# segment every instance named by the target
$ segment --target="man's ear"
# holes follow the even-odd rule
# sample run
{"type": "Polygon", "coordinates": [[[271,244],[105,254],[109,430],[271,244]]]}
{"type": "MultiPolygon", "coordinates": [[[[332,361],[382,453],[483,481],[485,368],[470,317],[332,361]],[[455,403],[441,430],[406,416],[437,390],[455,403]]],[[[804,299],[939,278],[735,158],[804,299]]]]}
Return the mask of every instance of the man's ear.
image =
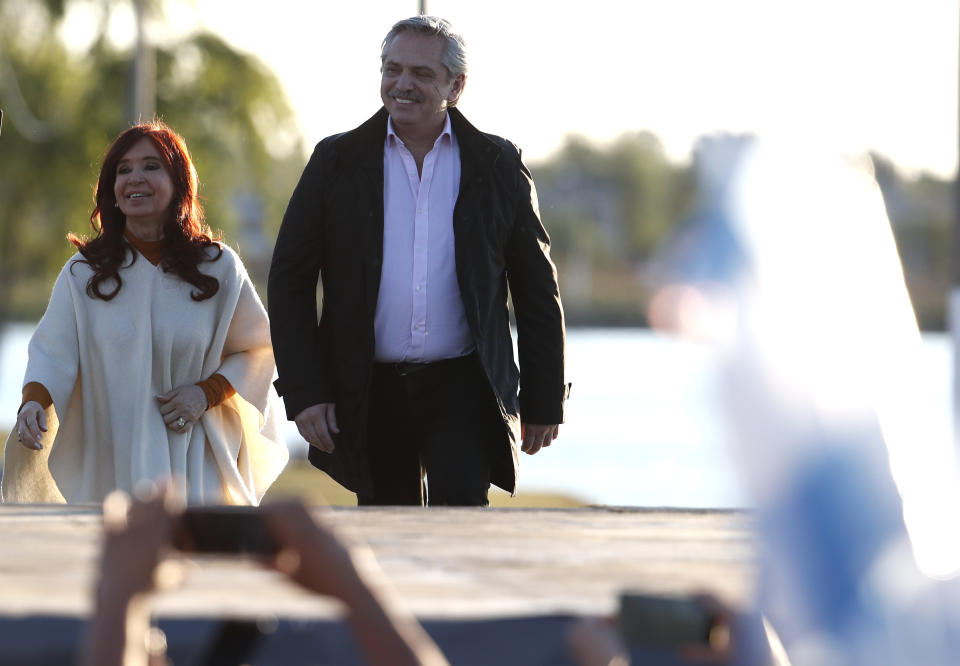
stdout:
{"type": "Polygon", "coordinates": [[[447,96],[447,101],[450,106],[454,106],[457,102],[463,91],[465,85],[466,77],[466,73],[461,73],[455,78],[450,91],[447,96]]]}

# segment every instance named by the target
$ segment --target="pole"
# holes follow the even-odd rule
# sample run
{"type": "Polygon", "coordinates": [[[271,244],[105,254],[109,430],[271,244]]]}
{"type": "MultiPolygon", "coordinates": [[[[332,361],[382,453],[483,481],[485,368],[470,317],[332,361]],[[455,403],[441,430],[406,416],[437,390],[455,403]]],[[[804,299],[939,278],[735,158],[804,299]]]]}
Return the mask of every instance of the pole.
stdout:
{"type": "Polygon", "coordinates": [[[421,15],[425,15],[428,13],[427,10],[427,0],[419,0],[419,14],[421,15]]]}
{"type": "Polygon", "coordinates": [[[134,55],[132,66],[132,81],[128,120],[131,124],[151,119],[154,115],[156,110],[156,98],[155,89],[156,69],[155,54],[148,42],[145,27],[147,9],[146,4],[148,0],[134,0],[134,6],[136,25],[136,39],[134,55]]]}
{"type": "MultiPolygon", "coordinates": [[[[953,209],[951,286],[948,298],[948,319],[953,347],[953,378],[952,385],[954,450],[960,453],[960,161],[958,161],[958,169],[955,175],[953,191],[954,196],[953,209]]],[[[958,70],[957,74],[958,90],[958,105],[960,105],[960,43],[958,43],[958,70]]],[[[960,158],[960,113],[958,113],[958,154],[960,158]]]]}

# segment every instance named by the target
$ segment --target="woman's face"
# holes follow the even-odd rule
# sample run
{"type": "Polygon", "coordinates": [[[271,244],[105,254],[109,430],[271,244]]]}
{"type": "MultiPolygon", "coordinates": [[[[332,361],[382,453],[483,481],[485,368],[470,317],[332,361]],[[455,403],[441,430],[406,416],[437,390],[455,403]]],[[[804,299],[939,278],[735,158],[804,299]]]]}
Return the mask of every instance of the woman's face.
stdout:
{"type": "Polygon", "coordinates": [[[151,228],[159,232],[167,218],[174,191],[173,183],[157,148],[151,139],[144,137],[133,146],[118,162],[114,192],[117,201],[128,222],[141,229],[151,228]]]}

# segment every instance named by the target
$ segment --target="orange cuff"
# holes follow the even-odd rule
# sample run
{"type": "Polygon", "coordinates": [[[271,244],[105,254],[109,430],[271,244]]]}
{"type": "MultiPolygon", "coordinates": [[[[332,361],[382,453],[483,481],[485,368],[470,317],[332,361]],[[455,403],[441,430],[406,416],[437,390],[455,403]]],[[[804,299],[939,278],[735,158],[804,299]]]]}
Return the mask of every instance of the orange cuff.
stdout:
{"type": "Polygon", "coordinates": [[[196,383],[203,391],[207,400],[209,409],[219,405],[227,399],[235,394],[236,390],[232,386],[228,380],[221,374],[218,373],[205,380],[196,383]]]}
{"type": "Polygon", "coordinates": [[[44,385],[38,382],[29,382],[22,388],[22,400],[19,410],[25,404],[30,401],[36,401],[45,409],[53,404],[52,398],[44,385]]]}

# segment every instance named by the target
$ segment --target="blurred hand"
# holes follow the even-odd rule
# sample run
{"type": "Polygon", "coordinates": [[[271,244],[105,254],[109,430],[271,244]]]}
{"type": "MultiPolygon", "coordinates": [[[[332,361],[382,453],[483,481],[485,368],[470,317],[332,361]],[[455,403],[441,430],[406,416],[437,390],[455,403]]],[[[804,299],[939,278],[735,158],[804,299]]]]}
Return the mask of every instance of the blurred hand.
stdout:
{"type": "Polygon", "coordinates": [[[138,485],[136,493],[138,499],[132,502],[126,493],[115,491],[106,497],[103,504],[104,539],[96,595],[96,609],[90,621],[80,658],[82,666],[108,666],[124,664],[167,664],[165,639],[159,630],[149,628],[149,610],[143,598],[148,591],[169,585],[180,580],[180,572],[175,562],[161,559],[171,545],[174,521],[182,508],[172,499],[179,496],[168,487],[158,488],[153,483],[138,485]]]}
{"type": "MultiPolygon", "coordinates": [[[[629,663],[628,648],[618,630],[616,618],[594,617],[585,617],[571,622],[566,632],[568,651],[579,666],[625,666],[629,663]]],[[[713,595],[700,594],[695,597],[710,618],[710,628],[709,643],[702,645],[686,645],[678,646],[672,650],[680,664],[736,664],[731,633],[734,611],[713,595]]]]}
{"type": "Polygon", "coordinates": [[[347,548],[328,526],[315,521],[301,503],[267,504],[260,507],[280,551],[270,564],[307,589],[342,601],[348,609],[351,626],[360,651],[371,666],[450,666],[441,651],[410,612],[404,608],[382,575],[370,550],[357,547],[347,548]]]}
{"type": "Polygon", "coordinates": [[[319,403],[303,410],[294,418],[295,422],[302,437],[312,446],[326,453],[333,453],[335,446],[332,435],[340,433],[336,418],[335,403],[319,403]]]}
{"type": "Polygon", "coordinates": [[[549,446],[559,435],[559,424],[543,425],[522,423],[521,427],[522,451],[530,455],[536,454],[541,448],[549,446]]]}
{"type": "MultiPolygon", "coordinates": [[[[131,502],[130,497],[121,491],[115,491],[106,497],[103,504],[103,516],[105,535],[101,567],[101,589],[128,598],[155,589],[160,578],[157,574],[161,556],[171,547],[175,517],[183,510],[173,498],[175,494],[166,487],[157,488],[154,484],[144,484],[138,487],[136,501],[131,502]]],[[[168,583],[171,577],[165,577],[168,583]]]]}
{"type": "Polygon", "coordinates": [[[351,598],[360,577],[353,554],[336,535],[331,528],[314,520],[303,505],[298,502],[282,502],[263,505],[261,509],[267,522],[268,527],[278,546],[279,553],[270,564],[305,588],[322,595],[330,596],[345,602],[351,598]]]}
{"type": "Polygon", "coordinates": [[[733,635],[732,628],[735,613],[733,609],[717,597],[711,594],[703,593],[695,596],[710,618],[710,632],[708,645],[682,647],[680,653],[681,657],[691,663],[718,664],[734,663],[733,635]]]}
{"type": "Polygon", "coordinates": [[[174,389],[166,394],[156,397],[159,410],[167,427],[179,432],[183,432],[199,419],[208,408],[206,396],[200,387],[194,384],[189,384],[174,389]],[[179,419],[183,418],[183,426],[179,425],[179,419]]]}
{"type": "Polygon", "coordinates": [[[39,450],[43,448],[41,443],[42,433],[47,432],[47,425],[45,412],[42,406],[36,401],[28,401],[21,407],[16,419],[15,428],[19,441],[27,448],[33,450],[39,450]]]}
{"type": "Polygon", "coordinates": [[[579,666],[628,666],[627,648],[622,641],[612,618],[586,617],[572,621],[566,631],[566,640],[569,654],[579,666]]]}

